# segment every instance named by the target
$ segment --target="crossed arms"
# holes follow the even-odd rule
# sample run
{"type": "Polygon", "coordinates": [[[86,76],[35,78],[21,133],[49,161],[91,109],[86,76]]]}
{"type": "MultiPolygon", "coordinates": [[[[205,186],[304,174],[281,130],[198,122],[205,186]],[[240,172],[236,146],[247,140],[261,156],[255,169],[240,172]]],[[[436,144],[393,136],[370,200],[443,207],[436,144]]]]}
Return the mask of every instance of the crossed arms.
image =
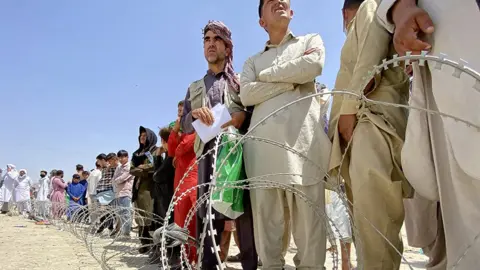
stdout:
{"type": "Polygon", "coordinates": [[[253,106],[259,104],[285,92],[293,90],[296,85],[314,81],[317,76],[321,74],[324,62],[324,45],[319,35],[311,35],[307,43],[307,48],[305,54],[299,57],[268,68],[259,72],[258,78],[256,75],[254,60],[250,58],[245,62],[240,80],[241,84],[240,98],[244,106],[253,106]]]}

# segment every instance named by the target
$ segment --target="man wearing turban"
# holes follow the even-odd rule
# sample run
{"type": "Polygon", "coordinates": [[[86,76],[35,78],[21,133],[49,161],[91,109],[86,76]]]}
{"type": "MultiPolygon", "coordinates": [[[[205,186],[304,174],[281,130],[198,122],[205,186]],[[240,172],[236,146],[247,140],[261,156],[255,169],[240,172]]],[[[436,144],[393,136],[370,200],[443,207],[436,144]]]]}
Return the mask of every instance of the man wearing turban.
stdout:
{"type": "MultiPolygon", "coordinates": [[[[198,120],[210,127],[214,121],[211,109],[218,104],[225,104],[231,114],[232,120],[223,127],[231,125],[241,130],[247,114],[239,98],[240,84],[239,79],[233,68],[233,44],[230,30],[225,24],[219,21],[209,21],[203,30],[203,36],[204,54],[208,64],[208,71],[203,78],[192,83],[189,87],[185,98],[183,115],[181,119],[181,125],[184,132],[188,134],[195,132],[191,122],[198,120]]],[[[237,230],[239,234],[243,269],[257,269],[257,257],[254,245],[250,207],[245,207],[245,212],[237,221],[237,230]]],[[[208,152],[215,147],[215,139],[208,142],[202,142],[197,134],[195,141],[194,148],[197,158],[209,153],[200,159],[198,166],[198,185],[211,182],[210,176],[214,173],[212,166],[214,162],[213,152],[208,152]]],[[[202,264],[202,269],[216,269],[217,263],[217,256],[213,252],[213,242],[207,234],[204,241],[202,264]]],[[[216,245],[220,244],[226,217],[213,210],[216,218],[212,220],[213,228],[216,232],[215,239],[216,245]]],[[[203,231],[206,207],[202,206],[199,210],[197,217],[197,236],[203,231]]],[[[208,187],[203,187],[198,190],[198,199],[207,192],[208,187]]],[[[245,201],[249,202],[248,197],[245,201]]]]}

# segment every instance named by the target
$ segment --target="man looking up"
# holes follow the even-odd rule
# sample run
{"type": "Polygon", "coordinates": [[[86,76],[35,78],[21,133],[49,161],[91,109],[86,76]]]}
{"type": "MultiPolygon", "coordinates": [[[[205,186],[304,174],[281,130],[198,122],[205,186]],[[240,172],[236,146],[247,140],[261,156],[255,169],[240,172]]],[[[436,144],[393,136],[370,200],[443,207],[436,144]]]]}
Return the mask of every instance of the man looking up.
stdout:
{"type": "MultiPolygon", "coordinates": [[[[260,52],[251,57],[245,62],[241,78],[241,101],[246,106],[254,106],[250,128],[272,112],[285,104],[316,93],[315,78],[322,73],[325,55],[323,43],[318,34],[310,34],[303,36],[296,36],[290,31],[289,26],[293,13],[288,0],[261,0],[258,9],[260,26],[267,32],[269,39],[260,52]]],[[[251,131],[251,135],[268,139],[292,147],[297,153],[275,146],[251,140],[246,141],[244,147],[244,159],[248,178],[272,174],[284,173],[285,175],[267,178],[266,180],[274,181],[300,190],[317,206],[324,210],[325,197],[323,180],[326,174],[331,144],[323,131],[319,99],[312,98],[301,101],[276,117],[265,122],[251,131]],[[302,156],[308,158],[309,164],[302,156]]],[[[292,230],[298,250],[294,260],[297,269],[323,269],[326,243],[325,222],[316,214],[303,199],[293,193],[278,189],[251,189],[251,197],[256,247],[263,265],[263,269],[282,269],[285,263],[282,253],[282,240],[284,233],[286,215],[284,211],[288,211],[292,224],[292,230]]]]}

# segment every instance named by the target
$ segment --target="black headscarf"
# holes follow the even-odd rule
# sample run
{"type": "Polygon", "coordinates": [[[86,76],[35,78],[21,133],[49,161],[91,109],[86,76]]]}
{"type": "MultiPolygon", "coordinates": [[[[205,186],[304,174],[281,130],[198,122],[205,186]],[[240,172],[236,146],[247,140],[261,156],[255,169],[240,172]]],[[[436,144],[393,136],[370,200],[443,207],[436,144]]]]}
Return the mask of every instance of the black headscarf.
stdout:
{"type": "Polygon", "coordinates": [[[133,153],[132,158],[132,162],[134,167],[136,167],[142,164],[144,164],[147,157],[145,154],[146,152],[150,152],[151,155],[154,155],[156,150],[157,138],[156,134],[151,130],[142,126],[140,126],[139,131],[139,135],[138,139],[139,143],[139,148],[133,153]],[[146,133],[147,138],[145,144],[141,144],[140,141],[140,137],[142,133],[146,133]]]}

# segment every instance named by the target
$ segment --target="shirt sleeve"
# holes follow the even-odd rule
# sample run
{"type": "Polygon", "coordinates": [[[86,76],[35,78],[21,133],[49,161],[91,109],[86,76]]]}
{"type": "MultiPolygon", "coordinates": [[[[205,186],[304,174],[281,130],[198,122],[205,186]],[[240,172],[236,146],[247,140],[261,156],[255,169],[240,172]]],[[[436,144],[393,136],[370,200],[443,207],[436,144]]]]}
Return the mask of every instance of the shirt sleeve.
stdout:
{"type": "Polygon", "coordinates": [[[396,2],[396,0],[381,0],[377,10],[377,15],[378,21],[385,29],[391,33],[393,33],[395,29],[395,27],[393,23],[388,19],[388,15],[389,11],[393,6],[396,2]]]}
{"type": "Polygon", "coordinates": [[[230,101],[231,101],[228,109],[230,114],[234,114],[233,113],[245,111],[245,108],[241,101],[239,94],[237,91],[233,90],[229,87],[229,93],[230,101]]]}
{"type": "Polygon", "coordinates": [[[321,75],[325,59],[325,50],[323,42],[321,38],[317,33],[313,35],[309,35],[305,51],[311,49],[315,49],[315,51],[309,54],[300,56],[300,57],[290,60],[278,65],[273,66],[261,71],[259,74],[259,80],[263,82],[275,82],[282,83],[303,84],[314,81],[317,76],[321,75]]]}
{"type": "Polygon", "coordinates": [[[190,134],[183,136],[183,137],[181,141],[178,145],[175,152],[175,156],[177,159],[181,157],[190,152],[194,154],[194,145],[196,137],[196,135],[194,134],[190,134]]]}
{"type": "Polygon", "coordinates": [[[190,100],[190,92],[188,88],[187,91],[186,96],[184,102],[183,114],[181,118],[181,123],[182,131],[185,133],[190,134],[194,132],[194,129],[192,123],[194,120],[192,116],[192,110],[190,100]]]}
{"type": "Polygon", "coordinates": [[[167,144],[168,144],[168,156],[173,157],[175,157],[175,154],[179,143],[178,140],[178,133],[172,131],[169,136],[167,144]]]}
{"type": "Polygon", "coordinates": [[[257,81],[253,59],[249,58],[244,64],[242,73],[240,77],[241,87],[240,93],[240,97],[241,101],[244,106],[253,106],[264,102],[285,92],[290,91],[294,89],[294,85],[291,83],[277,83],[261,82],[257,81]]]}
{"type": "MultiPolygon", "coordinates": [[[[381,63],[388,56],[391,40],[391,34],[382,27],[375,18],[375,13],[377,9],[377,4],[375,0],[366,0],[357,12],[355,24],[355,31],[358,47],[358,54],[352,76],[347,90],[359,95],[363,92],[368,83],[364,78],[373,67],[381,63]]],[[[340,115],[353,114],[357,114],[360,104],[358,97],[351,95],[345,95],[340,110],[340,115]]],[[[381,80],[381,74],[375,74],[375,88],[381,80]]]]}

